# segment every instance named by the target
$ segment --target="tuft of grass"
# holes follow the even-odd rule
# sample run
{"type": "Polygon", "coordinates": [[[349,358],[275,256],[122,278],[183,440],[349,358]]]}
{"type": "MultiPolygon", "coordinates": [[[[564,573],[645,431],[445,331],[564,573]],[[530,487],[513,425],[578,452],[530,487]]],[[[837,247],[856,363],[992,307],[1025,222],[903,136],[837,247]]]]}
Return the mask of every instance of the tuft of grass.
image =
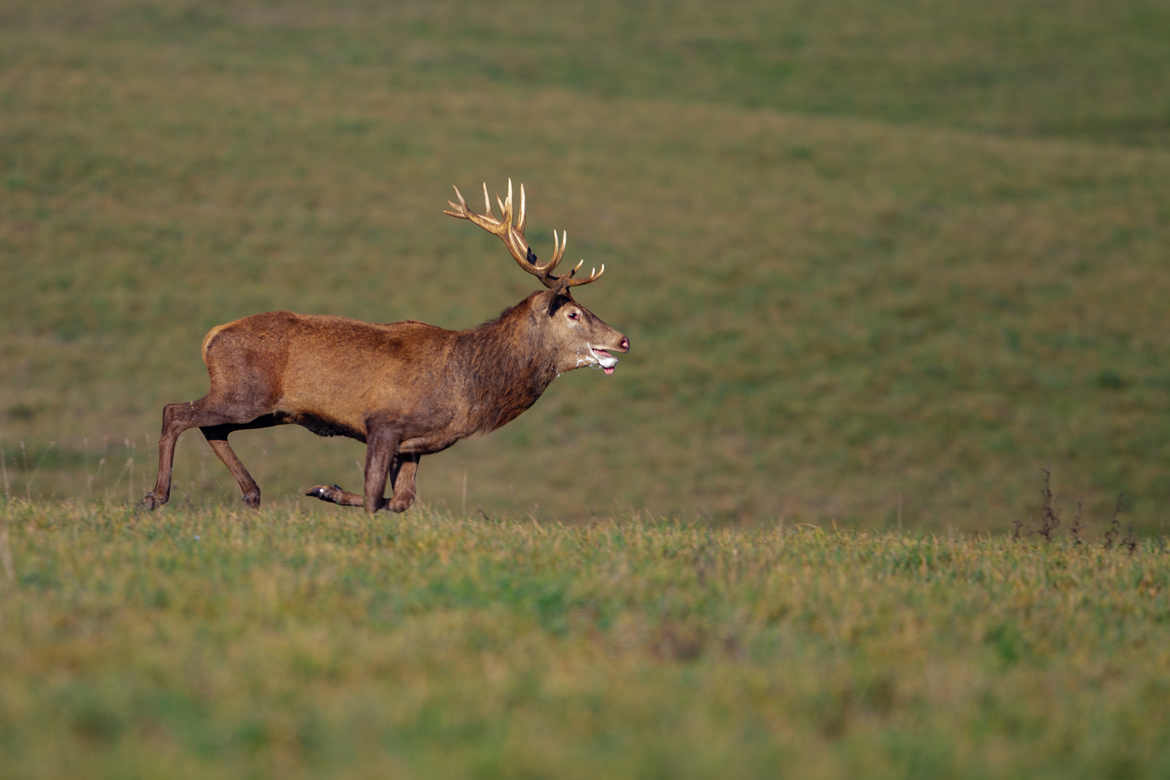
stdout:
{"type": "Polygon", "coordinates": [[[5,582],[0,624],[0,733],[9,777],[56,777],[83,766],[89,775],[253,775],[278,771],[288,777],[332,775],[613,777],[814,774],[821,777],[989,776],[1158,777],[1170,766],[1170,712],[1164,675],[1170,646],[1165,545],[1136,541],[1132,556],[1075,546],[1060,537],[1045,545],[1018,545],[1002,537],[842,531],[780,523],[733,527],[641,515],[566,524],[552,516],[462,515],[421,511],[408,518],[339,514],[328,521],[291,507],[259,511],[198,509],[144,515],[107,503],[0,502],[15,578],[5,582]]]}
{"type": "Polygon", "coordinates": [[[1054,505],[1054,494],[1051,488],[1051,471],[1046,468],[1042,470],[1043,476],[1043,487],[1042,491],[1043,505],[1041,524],[1037,533],[1043,537],[1047,543],[1051,543],[1054,532],[1060,527],[1061,521],[1054,505]]]}
{"type": "MultiPolygon", "coordinates": [[[[1044,467],[1041,471],[1043,476],[1041,517],[1039,526],[1034,533],[1044,539],[1046,543],[1051,544],[1055,537],[1055,533],[1061,525],[1061,519],[1056,507],[1056,496],[1051,487],[1051,471],[1044,467]]],[[[1119,540],[1121,529],[1120,516],[1125,509],[1126,495],[1122,492],[1117,498],[1109,523],[1102,539],[1103,549],[1108,550],[1114,548],[1115,544],[1127,550],[1130,555],[1134,554],[1139,546],[1133,521],[1128,524],[1125,537],[1119,540]]],[[[1077,500],[1073,522],[1069,528],[1069,539],[1074,548],[1080,547],[1084,542],[1082,535],[1084,528],[1082,523],[1083,501],[1077,500]]],[[[1012,541],[1019,542],[1025,535],[1026,522],[1018,515],[1013,521],[1010,537],[1012,541]]],[[[1164,545],[1163,537],[1158,537],[1158,548],[1162,549],[1164,545]]]]}

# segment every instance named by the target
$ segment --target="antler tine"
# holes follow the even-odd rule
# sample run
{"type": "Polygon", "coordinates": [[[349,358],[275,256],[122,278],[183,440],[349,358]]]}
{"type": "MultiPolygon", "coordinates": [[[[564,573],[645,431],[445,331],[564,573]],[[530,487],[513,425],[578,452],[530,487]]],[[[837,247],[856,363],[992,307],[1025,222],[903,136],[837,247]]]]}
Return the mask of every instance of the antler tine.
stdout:
{"type": "Polygon", "coordinates": [[[492,209],[487,186],[485,180],[482,184],[485,206],[485,214],[491,217],[492,213],[492,209]]]}
{"type": "MultiPolygon", "coordinates": [[[[517,229],[513,223],[513,193],[512,182],[509,177],[507,196],[502,200],[497,196],[497,202],[502,213],[501,226],[502,230],[501,237],[515,258],[519,261],[523,259],[522,265],[531,273],[539,276],[540,266],[529,261],[529,246],[523,234],[522,229],[517,229]]],[[[524,206],[523,184],[521,185],[522,200],[520,208],[523,212],[524,206]]]]}
{"type": "Polygon", "coordinates": [[[605,270],[604,262],[599,268],[591,269],[590,275],[582,279],[574,279],[573,277],[578,269],[582,266],[584,260],[580,260],[567,277],[562,277],[565,281],[566,288],[576,287],[594,282],[602,276],[605,270]]]}
{"type": "MultiPolygon", "coordinates": [[[[559,235],[556,230],[553,231],[554,241],[554,251],[552,256],[548,262],[542,265],[533,263],[532,266],[537,273],[554,280],[558,277],[552,277],[551,272],[557,265],[563,257],[566,245],[567,237],[566,231],[562,230],[559,235]]],[[[521,232],[513,229],[512,234],[513,240],[522,242],[521,246],[528,247],[521,232]]]]}
{"type": "Polygon", "coordinates": [[[506,206],[505,222],[508,226],[508,232],[505,240],[509,243],[509,247],[517,257],[523,257],[533,273],[544,280],[548,267],[547,263],[543,266],[529,260],[529,245],[524,235],[524,231],[526,220],[526,192],[522,182],[520,186],[520,207],[517,221],[513,225],[512,218],[513,191],[512,181],[509,177],[507,196],[500,210],[504,210],[506,206]]]}
{"type": "Polygon", "coordinates": [[[445,209],[443,213],[455,217],[465,217],[467,213],[466,203],[458,187],[453,185],[453,189],[455,193],[458,203],[448,200],[449,209],[445,209]]]}
{"type": "Polygon", "coordinates": [[[520,184],[520,206],[516,228],[516,231],[523,236],[526,224],[526,202],[525,189],[523,183],[520,184]]]}
{"type": "Polygon", "coordinates": [[[508,230],[512,231],[512,217],[513,211],[512,188],[511,180],[509,178],[507,196],[502,202],[497,194],[496,198],[502,217],[502,223],[507,226],[508,230]]]}
{"type": "Polygon", "coordinates": [[[559,238],[555,229],[553,230],[554,242],[554,251],[552,256],[549,261],[545,266],[546,272],[551,272],[563,257],[567,243],[567,234],[563,229],[559,238]]]}

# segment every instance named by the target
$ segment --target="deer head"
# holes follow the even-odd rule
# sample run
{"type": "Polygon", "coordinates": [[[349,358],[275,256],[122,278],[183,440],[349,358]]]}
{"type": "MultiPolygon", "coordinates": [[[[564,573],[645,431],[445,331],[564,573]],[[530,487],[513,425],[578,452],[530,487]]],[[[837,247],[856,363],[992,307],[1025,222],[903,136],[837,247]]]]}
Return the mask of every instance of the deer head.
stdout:
{"type": "Polygon", "coordinates": [[[627,352],[630,347],[629,339],[611,327],[585,307],[573,299],[572,288],[592,283],[602,276],[606,267],[593,268],[587,277],[575,278],[583,263],[583,259],[565,275],[554,275],[554,270],[563,257],[567,243],[567,232],[554,230],[554,251],[549,261],[542,265],[524,236],[526,221],[526,193],[521,183],[519,213],[514,215],[512,182],[509,178],[506,198],[495,197],[501,215],[498,219],[493,213],[487,186],[483,184],[485,208],[483,214],[470,211],[458,187],[453,187],[457,201],[449,201],[444,213],[455,218],[466,219],[501,239],[518,265],[525,271],[539,279],[548,291],[535,294],[528,299],[530,308],[546,339],[554,349],[558,374],[585,366],[600,368],[608,375],[613,374],[618,361],[611,352],[627,352]]]}

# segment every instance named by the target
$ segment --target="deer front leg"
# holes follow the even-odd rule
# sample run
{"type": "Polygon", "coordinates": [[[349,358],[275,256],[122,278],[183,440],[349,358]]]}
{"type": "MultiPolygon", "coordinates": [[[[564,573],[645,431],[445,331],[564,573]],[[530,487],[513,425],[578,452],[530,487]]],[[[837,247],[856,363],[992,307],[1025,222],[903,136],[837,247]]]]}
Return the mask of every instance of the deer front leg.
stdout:
{"type": "MultiPolygon", "coordinates": [[[[343,506],[363,506],[371,514],[392,504],[383,495],[400,438],[397,428],[389,426],[368,424],[364,490],[362,495],[349,492],[336,485],[318,485],[306,490],[305,495],[343,506]]],[[[403,510],[390,507],[392,512],[403,510]]]]}
{"type": "Polygon", "coordinates": [[[313,486],[305,491],[304,495],[317,498],[323,501],[343,506],[352,506],[359,507],[364,505],[364,496],[347,491],[337,484],[327,485],[322,484],[313,486]]]}
{"type": "Polygon", "coordinates": [[[366,461],[365,462],[364,507],[370,515],[387,506],[388,502],[384,495],[390,469],[401,438],[397,428],[386,425],[376,425],[368,424],[366,461]]]}
{"type": "MultiPolygon", "coordinates": [[[[415,479],[419,464],[420,456],[400,453],[394,460],[389,479],[392,490],[392,498],[383,505],[390,512],[404,512],[412,506],[416,497],[415,479]]],[[[314,497],[326,502],[344,506],[360,507],[365,505],[365,499],[363,495],[344,490],[341,486],[320,484],[312,487],[305,491],[306,496],[314,497]]]]}
{"type": "Polygon", "coordinates": [[[419,464],[420,456],[416,454],[400,452],[396,458],[391,477],[391,481],[393,497],[388,503],[386,507],[390,512],[402,512],[407,510],[414,502],[416,495],[415,480],[419,464]]]}

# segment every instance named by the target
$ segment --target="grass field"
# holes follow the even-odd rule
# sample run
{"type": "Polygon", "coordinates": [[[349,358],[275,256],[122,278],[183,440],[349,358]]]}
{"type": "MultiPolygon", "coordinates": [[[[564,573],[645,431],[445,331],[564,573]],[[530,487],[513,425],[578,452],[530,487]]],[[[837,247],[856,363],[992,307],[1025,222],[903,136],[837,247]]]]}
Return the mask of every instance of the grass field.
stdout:
{"type": "Polygon", "coordinates": [[[0,312],[0,579],[0,753],[14,776],[311,775],[774,776],[777,766],[802,776],[1153,777],[1170,773],[1165,682],[1170,441],[1170,241],[1170,9],[1162,2],[824,2],[660,3],[236,2],[0,2],[0,312]],[[558,379],[534,408],[500,431],[423,461],[415,511],[373,519],[297,497],[308,484],[361,485],[362,446],[289,428],[240,433],[232,442],[265,491],[261,514],[244,513],[233,481],[196,433],[179,441],[172,504],[148,516],[132,507],[153,482],[161,406],[206,392],[199,342],[212,325],[273,308],[469,328],[533,290],[496,241],[441,214],[451,187],[503,186],[508,176],[528,186],[531,240],[547,253],[555,227],[569,230],[569,257],[608,268],[579,298],[633,341],[614,376],[578,371],[558,379]],[[1063,527],[1042,541],[1044,469],[1063,527]]]}
{"type": "MultiPolygon", "coordinates": [[[[321,10],[316,5],[108,2],[5,4],[0,26],[0,302],[5,313],[0,419],[10,494],[27,498],[109,498],[142,494],[150,484],[161,405],[200,397],[207,387],[198,344],[210,325],[278,307],[386,321],[410,317],[461,328],[489,319],[533,288],[493,240],[440,214],[450,189],[518,179],[530,187],[533,242],[545,252],[554,227],[568,228],[571,256],[608,265],[606,280],[581,293],[584,302],[631,337],[634,349],[612,379],[587,371],[557,381],[536,408],[506,429],[425,462],[419,497],[434,507],[583,518],[630,511],[722,520],[798,520],[878,527],[998,531],[1038,505],[1039,468],[1051,467],[1060,494],[1103,519],[1123,491],[1141,528],[1164,533],[1170,435],[1165,224],[1170,223],[1170,96],[1162,78],[1170,67],[1170,15],[1162,4],[1080,2],[1042,8],[1003,2],[945,9],[918,3],[751,4],[718,13],[702,3],[659,4],[638,12],[612,2],[565,12],[523,4],[366,3],[321,10]]],[[[236,436],[238,448],[271,500],[323,481],[358,482],[361,446],[282,429],[236,436]]],[[[198,506],[239,500],[231,479],[195,434],[179,443],[175,498],[198,506]]]]}
{"type": "Polygon", "coordinates": [[[387,520],[351,514],[324,521],[301,511],[213,509],[137,514],[118,506],[8,502],[0,507],[15,573],[4,579],[0,639],[0,744],[7,777],[321,777],[837,777],[1154,778],[1170,773],[1170,571],[1165,550],[1145,541],[1134,551],[1012,541],[1008,538],[835,531],[779,523],[743,528],[633,516],[580,523],[442,515],[425,510],[387,520]]]}

